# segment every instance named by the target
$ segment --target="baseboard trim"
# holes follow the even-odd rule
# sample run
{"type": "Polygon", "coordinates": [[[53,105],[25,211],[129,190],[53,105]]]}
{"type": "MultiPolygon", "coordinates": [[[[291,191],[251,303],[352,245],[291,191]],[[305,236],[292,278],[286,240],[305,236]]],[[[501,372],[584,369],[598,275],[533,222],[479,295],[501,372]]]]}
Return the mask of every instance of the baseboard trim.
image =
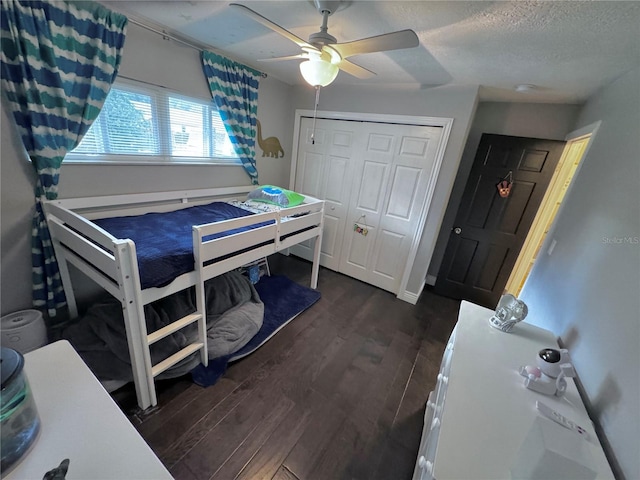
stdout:
{"type": "Polygon", "coordinates": [[[397,298],[413,305],[417,304],[420,297],[425,286],[425,282],[423,281],[417,293],[410,292],[406,290],[397,295],[397,298]]]}

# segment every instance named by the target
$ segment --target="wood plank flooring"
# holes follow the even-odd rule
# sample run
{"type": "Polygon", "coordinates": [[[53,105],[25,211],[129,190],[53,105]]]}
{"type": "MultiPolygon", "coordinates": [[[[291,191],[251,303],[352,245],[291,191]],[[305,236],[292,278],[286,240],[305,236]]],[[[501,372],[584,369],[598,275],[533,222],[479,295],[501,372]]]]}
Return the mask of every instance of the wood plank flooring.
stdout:
{"type": "MultiPolygon", "coordinates": [[[[187,377],[158,383],[159,407],[142,415],[135,413],[133,395],[125,389],[114,396],[138,430],[177,480],[234,479],[304,480],[311,479],[410,479],[414,468],[428,393],[434,386],[442,354],[457,317],[459,302],[425,291],[416,306],[397,300],[394,295],[332,271],[321,269],[319,283],[322,299],[295,319],[255,353],[231,365],[223,378],[210,388],[200,388],[187,377]]],[[[311,264],[296,258],[275,255],[270,258],[271,273],[284,274],[304,285],[308,285],[311,264]]]]}

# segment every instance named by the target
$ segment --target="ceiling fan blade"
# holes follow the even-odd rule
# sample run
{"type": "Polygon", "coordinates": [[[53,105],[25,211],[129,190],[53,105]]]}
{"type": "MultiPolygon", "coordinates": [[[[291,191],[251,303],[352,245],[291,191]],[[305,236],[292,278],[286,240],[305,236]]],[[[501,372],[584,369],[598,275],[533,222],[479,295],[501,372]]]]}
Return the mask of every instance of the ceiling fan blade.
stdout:
{"type": "Polygon", "coordinates": [[[256,61],[263,62],[271,62],[280,61],[293,60],[306,59],[310,56],[306,53],[302,53],[300,54],[287,56],[275,57],[271,58],[259,59],[256,61]]]}
{"type": "Polygon", "coordinates": [[[409,48],[415,47],[419,45],[419,40],[416,34],[413,30],[409,29],[380,35],[349,42],[328,45],[339,53],[343,59],[348,57],[354,55],[409,48]]]}
{"type": "Polygon", "coordinates": [[[345,72],[360,79],[367,79],[372,78],[377,74],[365,68],[355,64],[347,60],[343,59],[337,64],[340,69],[345,72]]]}
{"type": "Polygon", "coordinates": [[[302,48],[307,48],[318,52],[318,48],[312,45],[280,26],[276,24],[260,14],[249,8],[243,5],[235,3],[230,3],[230,6],[237,9],[261,24],[275,32],[297,44],[302,48]]]}

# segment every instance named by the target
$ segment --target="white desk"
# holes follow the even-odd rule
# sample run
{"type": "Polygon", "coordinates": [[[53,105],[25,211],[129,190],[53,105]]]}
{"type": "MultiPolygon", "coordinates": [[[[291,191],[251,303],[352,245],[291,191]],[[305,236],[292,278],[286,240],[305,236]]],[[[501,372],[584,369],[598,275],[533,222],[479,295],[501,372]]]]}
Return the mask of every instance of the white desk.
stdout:
{"type": "Polygon", "coordinates": [[[67,341],[59,341],[29,353],[25,355],[25,371],[32,390],[41,422],[41,430],[32,449],[4,479],[9,480],[40,480],[46,472],[58,466],[64,458],[71,459],[66,480],[119,479],[151,480],[172,479],[172,477],[75,351],[67,341]]]}

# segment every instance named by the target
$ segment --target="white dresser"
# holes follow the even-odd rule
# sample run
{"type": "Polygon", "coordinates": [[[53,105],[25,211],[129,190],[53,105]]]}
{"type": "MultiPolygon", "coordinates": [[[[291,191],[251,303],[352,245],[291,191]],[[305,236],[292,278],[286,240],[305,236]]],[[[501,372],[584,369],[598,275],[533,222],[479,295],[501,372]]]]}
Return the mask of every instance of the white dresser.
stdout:
{"type": "Polygon", "coordinates": [[[614,479],[613,475],[573,380],[569,378],[566,395],[561,398],[539,394],[524,387],[524,379],[519,373],[520,365],[535,365],[535,355],[544,347],[558,347],[555,337],[551,332],[522,322],[516,325],[509,334],[490,327],[489,320],[494,312],[489,309],[464,301],[461,305],[458,321],[444,353],[436,387],[430,394],[425,413],[425,421],[414,473],[413,480],[439,479],[510,479],[513,462],[536,417],[540,416],[536,408],[536,401],[540,400],[569,419],[587,430],[589,437],[588,448],[598,472],[598,479],[614,479]]]}

